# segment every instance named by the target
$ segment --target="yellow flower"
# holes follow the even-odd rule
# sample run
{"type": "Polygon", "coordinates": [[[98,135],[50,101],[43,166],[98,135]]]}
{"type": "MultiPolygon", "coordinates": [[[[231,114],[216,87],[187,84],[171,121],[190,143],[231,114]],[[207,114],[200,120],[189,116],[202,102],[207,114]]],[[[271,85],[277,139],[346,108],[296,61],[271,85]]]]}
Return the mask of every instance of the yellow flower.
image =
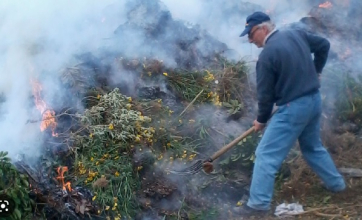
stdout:
{"type": "Polygon", "coordinates": [[[204,77],[204,80],[207,81],[211,81],[215,79],[213,74],[211,73],[207,70],[206,69],[207,74],[208,75],[204,77]]]}
{"type": "Polygon", "coordinates": [[[96,197],[95,195],[92,199],[92,201],[95,201],[96,197]]]}
{"type": "Polygon", "coordinates": [[[135,142],[140,142],[140,136],[138,134],[135,139],[135,142]]]}
{"type": "Polygon", "coordinates": [[[128,97],[128,102],[132,102],[132,97],[128,97]]]}
{"type": "Polygon", "coordinates": [[[196,155],[197,154],[193,154],[189,155],[189,158],[188,158],[190,161],[193,160],[196,155]]]}
{"type": "Polygon", "coordinates": [[[90,161],[93,161],[95,159],[92,157],[91,156],[90,161]]]}
{"type": "Polygon", "coordinates": [[[99,161],[97,161],[95,165],[99,165],[99,161]]]}
{"type": "Polygon", "coordinates": [[[138,166],[137,169],[138,171],[142,169],[144,167],[142,166],[138,166]]]}
{"type": "Polygon", "coordinates": [[[162,99],[158,99],[158,101],[156,102],[161,103],[162,101],[162,99]]]}
{"type": "Polygon", "coordinates": [[[105,210],[109,210],[110,208],[110,206],[106,206],[105,210]]]}
{"type": "Polygon", "coordinates": [[[152,73],[151,72],[147,72],[148,75],[151,76],[152,76],[152,73]]]}
{"type": "Polygon", "coordinates": [[[113,124],[110,124],[108,128],[111,130],[115,129],[114,128],[113,124]]]}
{"type": "Polygon", "coordinates": [[[169,75],[165,72],[164,71],[163,75],[167,76],[169,75]]]}
{"type": "Polygon", "coordinates": [[[121,218],[119,217],[115,217],[114,220],[121,220],[121,218]]]}
{"type": "Polygon", "coordinates": [[[126,107],[129,111],[130,110],[132,105],[128,103],[127,105],[126,103],[126,107]]]}
{"type": "Polygon", "coordinates": [[[89,171],[88,177],[90,178],[94,178],[98,173],[99,172],[95,172],[89,171]]]}
{"type": "Polygon", "coordinates": [[[239,200],[236,205],[239,206],[243,205],[242,204],[239,200]]]}
{"type": "Polygon", "coordinates": [[[91,132],[89,135],[90,138],[93,138],[93,134],[91,132]]]}
{"type": "Polygon", "coordinates": [[[112,209],[114,212],[116,209],[115,205],[112,209]]]}
{"type": "Polygon", "coordinates": [[[171,147],[171,143],[167,143],[167,147],[171,147]]]}
{"type": "Polygon", "coordinates": [[[97,99],[100,99],[101,97],[101,95],[99,93],[97,96],[97,99]]]}
{"type": "Polygon", "coordinates": [[[117,171],[115,173],[116,178],[117,177],[121,174],[117,171]]]}

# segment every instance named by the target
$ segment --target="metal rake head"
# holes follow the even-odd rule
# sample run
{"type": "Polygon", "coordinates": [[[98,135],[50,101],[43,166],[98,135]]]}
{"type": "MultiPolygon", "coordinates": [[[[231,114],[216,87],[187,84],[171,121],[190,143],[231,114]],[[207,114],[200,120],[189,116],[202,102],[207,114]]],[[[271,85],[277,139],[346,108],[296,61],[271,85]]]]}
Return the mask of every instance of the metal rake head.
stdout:
{"type": "Polygon", "coordinates": [[[174,174],[181,175],[190,175],[195,174],[199,172],[203,169],[203,165],[204,161],[202,160],[197,160],[193,165],[189,167],[182,170],[176,171],[178,170],[169,170],[169,172],[174,174]]]}

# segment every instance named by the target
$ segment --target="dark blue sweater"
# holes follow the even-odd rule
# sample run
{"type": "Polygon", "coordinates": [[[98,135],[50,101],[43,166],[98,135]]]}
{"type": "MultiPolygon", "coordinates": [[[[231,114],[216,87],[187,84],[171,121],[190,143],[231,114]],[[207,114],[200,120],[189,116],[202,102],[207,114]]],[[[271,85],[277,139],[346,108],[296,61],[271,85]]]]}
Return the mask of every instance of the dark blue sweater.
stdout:
{"type": "Polygon", "coordinates": [[[278,106],[285,104],[300,97],[317,92],[320,86],[318,75],[323,69],[327,60],[330,44],[327,39],[299,30],[289,29],[291,30],[280,30],[273,33],[267,40],[263,50],[260,54],[256,65],[257,83],[258,112],[257,121],[261,123],[266,123],[270,116],[274,103],[278,106]],[[314,54],[314,59],[311,55],[314,54]]]}

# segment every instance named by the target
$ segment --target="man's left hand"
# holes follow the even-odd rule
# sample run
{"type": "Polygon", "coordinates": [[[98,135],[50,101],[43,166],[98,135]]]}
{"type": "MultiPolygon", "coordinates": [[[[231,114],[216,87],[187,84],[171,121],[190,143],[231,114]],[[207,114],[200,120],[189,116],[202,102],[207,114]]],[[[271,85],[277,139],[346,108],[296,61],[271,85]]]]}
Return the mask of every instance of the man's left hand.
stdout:
{"type": "Polygon", "coordinates": [[[254,131],[257,132],[263,130],[265,128],[266,124],[262,123],[260,123],[256,120],[255,119],[253,123],[254,127],[254,131]]]}

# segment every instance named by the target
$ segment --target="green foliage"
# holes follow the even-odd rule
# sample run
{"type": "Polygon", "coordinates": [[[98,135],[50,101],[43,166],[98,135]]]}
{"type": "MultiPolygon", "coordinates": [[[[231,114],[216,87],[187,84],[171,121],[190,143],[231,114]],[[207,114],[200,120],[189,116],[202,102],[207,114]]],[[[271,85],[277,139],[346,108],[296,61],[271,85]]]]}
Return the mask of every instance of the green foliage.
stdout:
{"type": "Polygon", "coordinates": [[[99,103],[91,108],[86,110],[83,115],[77,115],[81,128],[72,138],[75,144],[76,153],[75,158],[77,183],[82,183],[89,187],[93,187],[93,191],[97,194],[94,199],[101,207],[101,212],[109,216],[135,216],[138,206],[135,197],[135,192],[139,186],[139,181],[137,173],[132,164],[132,157],[136,144],[142,141],[149,142],[153,141],[154,128],[145,126],[151,121],[151,118],[144,116],[139,112],[131,109],[132,105],[132,99],[120,94],[118,89],[115,89],[108,94],[99,97],[99,103]]]}
{"type": "Polygon", "coordinates": [[[241,103],[237,100],[231,100],[228,102],[223,102],[223,107],[226,107],[228,109],[228,113],[230,114],[234,114],[240,110],[243,109],[243,104],[241,103]]]}
{"type": "Polygon", "coordinates": [[[16,168],[11,162],[10,158],[7,156],[7,152],[0,151],[0,194],[5,194],[11,198],[15,203],[15,208],[13,212],[10,217],[11,220],[20,220],[27,219],[30,214],[31,214],[32,210],[32,201],[29,197],[29,184],[27,180],[26,176],[18,172],[16,168]]]}
{"type": "Polygon", "coordinates": [[[350,73],[344,74],[342,86],[338,87],[338,95],[336,99],[336,104],[335,102],[338,117],[343,121],[349,121],[355,123],[360,129],[362,126],[362,120],[361,122],[362,114],[362,76],[353,77],[350,73]]]}
{"type": "Polygon", "coordinates": [[[167,78],[168,83],[173,90],[184,100],[191,101],[199,94],[202,89],[204,90],[200,97],[195,102],[206,102],[209,98],[208,94],[212,91],[212,84],[213,82],[209,75],[210,73],[206,71],[202,72],[184,72],[179,70],[179,71],[172,72],[167,74],[167,78]]]}
{"type": "Polygon", "coordinates": [[[226,167],[231,169],[231,168],[235,169],[244,168],[251,169],[254,163],[255,159],[255,152],[258,142],[260,141],[261,135],[255,134],[251,134],[238,143],[237,146],[232,149],[230,155],[223,159],[219,164],[226,168],[226,167]]]}
{"type": "Polygon", "coordinates": [[[197,211],[193,210],[189,212],[188,211],[188,216],[190,220],[215,220],[219,219],[218,217],[218,213],[216,209],[212,209],[210,210],[205,210],[197,211]]]}

